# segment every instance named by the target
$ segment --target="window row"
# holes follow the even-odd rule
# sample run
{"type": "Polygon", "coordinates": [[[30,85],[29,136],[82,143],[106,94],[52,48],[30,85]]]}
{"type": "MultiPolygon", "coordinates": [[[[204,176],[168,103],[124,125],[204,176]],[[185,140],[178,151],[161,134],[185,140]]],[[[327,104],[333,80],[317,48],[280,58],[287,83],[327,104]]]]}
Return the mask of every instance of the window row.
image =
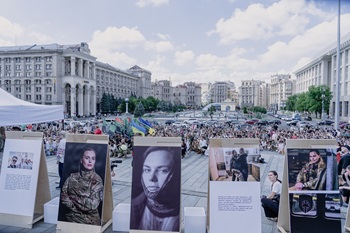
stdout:
{"type": "Polygon", "coordinates": [[[4,58],[0,59],[0,60],[5,62],[6,63],[11,63],[12,59],[15,63],[19,63],[23,61],[23,60],[28,63],[28,62],[32,62],[34,60],[36,62],[41,62],[43,61],[48,62],[52,62],[53,58],[52,56],[46,56],[44,57],[26,57],[22,58],[20,57],[8,58],[4,58]]]}

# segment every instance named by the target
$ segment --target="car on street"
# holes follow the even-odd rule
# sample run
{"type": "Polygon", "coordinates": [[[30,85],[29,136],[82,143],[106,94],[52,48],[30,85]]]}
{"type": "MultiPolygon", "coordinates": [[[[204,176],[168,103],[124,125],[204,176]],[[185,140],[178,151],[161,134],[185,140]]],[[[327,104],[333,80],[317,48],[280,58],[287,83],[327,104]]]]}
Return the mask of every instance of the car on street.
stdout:
{"type": "Polygon", "coordinates": [[[260,121],[253,123],[256,125],[261,125],[259,126],[265,125],[263,126],[269,125],[269,122],[266,120],[260,120],[260,121]]]}
{"type": "Polygon", "coordinates": [[[210,125],[208,126],[213,125],[214,125],[218,123],[218,121],[216,120],[209,120],[205,122],[205,125],[210,125]]]}
{"type": "Polygon", "coordinates": [[[185,127],[188,125],[182,122],[176,121],[173,123],[172,122],[172,126],[179,127],[185,127]]]}
{"type": "Polygon", "coordinates": [[[312,118],[310,116],[306,116],[305,118],[304,116],[304,120],[308,121],[312,121],[312,118]]]}
{"type": "Polygon", "coordinates": [[[244,123],[249,124],[254,124],[260,120],[258,119],[251,119],[249,120],[248,120],[244,123]]]}
{"type": "Polygon", "coordinates": [[[165,125],[170,125],[174,123],[176,121],[174,120],[166,120],[165,123],[165,125]]]}
{"type": "Polygon", "coordinates": [[[281,121],[276,119],[274,120],[270,120],[269,123],[271,125],[275,124],[280,125],[281,123],[281,121]]]}
{"type": "Polygon", "coordinates": [[[186,120],[184,120],[184,123],[189,124],[196,124],[200,122],[195,118],[190,118],[186,120]]]}
{"type": "Polygon", "coordinates": [[[288,124],[286,125],[291,126],[296,126],[299,121],[297,120],[293,120],[286,123],[288,124]]]}
{"type": "Polygon", "coordinates": [[[330,120],[323,120],[317,123],[319,124],[316,125],[330,125],[334,124],[334,121],[330,120]]]}
{"type": "Polygon", "coordinates": [[[308,126],[311,124],[309,122],[303,121],[298,121],[296,125],[296,126],[300,128],[305,128],[303,127],[308,126]]]}
{"type": "Polygon", "coordinates": [[[224,122],[224,124],[232,126],[241,124],[242,123],[236,120],[228,120],[224,122]]]}

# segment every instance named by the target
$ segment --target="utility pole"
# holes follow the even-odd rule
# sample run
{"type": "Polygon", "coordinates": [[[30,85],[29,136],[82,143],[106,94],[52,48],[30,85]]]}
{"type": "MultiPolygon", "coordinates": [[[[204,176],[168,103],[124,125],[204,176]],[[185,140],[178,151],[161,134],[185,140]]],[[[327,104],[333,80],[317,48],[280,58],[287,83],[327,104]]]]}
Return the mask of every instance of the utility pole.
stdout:
{"type": "Polygon", "coordinates": [[[325,120],[325,115],[324,106],[325,92],[325,88],[326,87],[322,86],[322,115],[321,116],[322,120],[325,120]]]}

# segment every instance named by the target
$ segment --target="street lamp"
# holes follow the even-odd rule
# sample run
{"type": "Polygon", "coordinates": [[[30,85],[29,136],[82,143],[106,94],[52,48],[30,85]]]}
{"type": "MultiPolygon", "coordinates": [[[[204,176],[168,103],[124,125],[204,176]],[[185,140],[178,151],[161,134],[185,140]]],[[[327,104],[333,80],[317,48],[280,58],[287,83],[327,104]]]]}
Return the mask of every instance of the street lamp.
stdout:
{"type": "Polygon", "coordinates": [[[323,121],[325,118],[324,105],[325,93],[325,89],[323,85],[322,90],[322,116],[321,117],[323,121]]]}
{"type": "Polygon", "coordinates": [[[126,113],[124,114],[128,114],[128,105],[129,99],[127,98],[125,98],[126,106],[126,113]]]}

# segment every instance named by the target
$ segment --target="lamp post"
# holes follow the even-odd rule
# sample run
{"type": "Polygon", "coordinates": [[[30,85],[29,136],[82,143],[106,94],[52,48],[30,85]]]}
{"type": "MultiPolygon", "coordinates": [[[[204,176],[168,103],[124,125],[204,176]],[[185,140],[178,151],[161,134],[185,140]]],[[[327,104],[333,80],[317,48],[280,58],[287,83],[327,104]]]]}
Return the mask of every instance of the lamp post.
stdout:
{"type": "Polygon", "coordinates": [[[323,85],[322,90],[322,116],[321,117],[323,121],[325,118],[324,105],[325,93],[325,89],[323,85]]]}
{"type": "Polygon", "coordinates": [[[127,98],[125,98],[126,106],[126,113],[124,114],[128,114],[128,105],[129,99],[127,98]]]}

